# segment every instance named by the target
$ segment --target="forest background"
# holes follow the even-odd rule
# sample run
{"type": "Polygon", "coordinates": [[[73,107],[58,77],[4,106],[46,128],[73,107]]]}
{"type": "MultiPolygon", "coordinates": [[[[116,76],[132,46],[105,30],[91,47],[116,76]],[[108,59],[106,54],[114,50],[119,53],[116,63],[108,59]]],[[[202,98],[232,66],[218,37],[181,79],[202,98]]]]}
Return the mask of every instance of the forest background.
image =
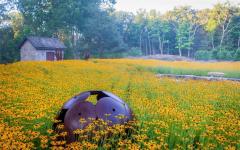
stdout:
{"type": "Polygon", "coordinates": [[[9,63],[19,61],[20,57],[20,53],[19,46],[24,39],[29,36],[57,37],[64,42],[67,47],[65,54],[65,59],[81,59],[86,53],[90,53],[90,56],[96,58],[118,58],[132,56],[156,55],[157,54],[186,56],[193,59],[202,60],[240,60],[240,6],[229,3],[231,2],[219,3],[210,9],[195,10],[189,6],[180,6],[164,13],[161,13],[156,10],[147,11],[143,9],[139,9],[136,13],[114,10],[115,0],[57,0],[59,1],[45,0],[32,1],[26,0],[1,0],[0,5],[0,63],[9,63]]]}

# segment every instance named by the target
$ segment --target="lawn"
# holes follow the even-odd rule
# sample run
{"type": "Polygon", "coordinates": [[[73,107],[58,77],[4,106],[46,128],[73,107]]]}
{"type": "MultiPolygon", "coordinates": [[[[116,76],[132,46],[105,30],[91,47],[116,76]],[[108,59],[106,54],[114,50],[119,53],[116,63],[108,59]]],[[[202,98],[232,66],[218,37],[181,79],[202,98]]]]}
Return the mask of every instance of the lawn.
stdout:
{"type": "MultiPolygon", "coordinates": [[[[188,73],[195,72],[205,73],[209,71],[221,71],[226,73],[226,77],[240,77],[240,62],[224,62],[212,63],[190,62],[169,62],[154,60],[104,59],[106,60],[72,61],[50,62],[22,62],[6,65],[0,65],[0,149],[53,148],[68,147],[92,149],[105,149],[109,148],[134,149],[175,149],[240,149],[240,82],[224,81],[178,80],[166,78],[156,78],[155,73],[162,72],[157,69],[164,68],[164,72],[168,72],[169,68],[173,70],[184,70],[188,73]],[[76,94],[92,89],[109,91],[117,95],[126,101],[132,109],[137,119],[135,131],[132,135],[127,137],[117,134],[107,139],[103,140],[100,138],[90,139],[86,138],[77,143],[73,143],[67,146],[64,140],[59,141],[56,134],[51,130],[56,114],[63,104],[63,103],[76,94]]],[[[173,73],[178,73],[178,71],[173,71],[173,73]]]]}

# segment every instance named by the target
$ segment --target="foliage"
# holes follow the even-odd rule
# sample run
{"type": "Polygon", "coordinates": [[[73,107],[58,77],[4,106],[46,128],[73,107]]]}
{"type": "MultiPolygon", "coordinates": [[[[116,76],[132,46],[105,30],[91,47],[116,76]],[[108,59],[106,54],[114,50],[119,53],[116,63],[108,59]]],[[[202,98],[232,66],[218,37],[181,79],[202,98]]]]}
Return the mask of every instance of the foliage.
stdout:
{"type": "Polygon", "coordinates": [[[142,56],[142,53],[141,49],[138,48],[138,47],[134,47],[132,48],[128,51],[128,55],[131,56],[142,56]]]}
{"type": "Polygon", "coordinates": [[[235,55],[237,54],[237,50],[234,55],[234,51],[232,51],[225,49],[215,49],[211,51],[208,51],[204,50],[198,51],[195,53],[195,58],[198,60],[209,60],[213,59],[222,60],[234,60],[234,57],[236,57],[235,55]]]}
{"type": "Polygon", "coordinates": [[[209,60],[213,57],[211,57],[212,55],[211,51],[201,50],[197,51],[195,54],[195,58],[198,60],[209,60]]]}
{"type": "Polygon", "coordinates": [[[233,59],[232,52],[228,50],[222,49],[223,50],[219,50],[217,53],[217,59],[222,60],[232,60],[233,59]]]}
{"type": "MultiPolygon", "coordinates": [[[[129,55],[125,52],[109,52],[105,54],[104,57],[105,58],[123,58],[128,56],[129,55]]],[[[94,55],[91,57],[95,58],[98,58],[98,55],[94,55]]]]}
{"type": "Polygon", "coordinates": [[[115,24],[114,19],[110,15],[110,9],[115,2],[114,0],[95,0],[91,1],[77,0],[65,0],[55,1],[47,0],[40,3],[36,1],[19,0],[17,4],[18,4],[18,8],[24,16],[24,21],[31,29],[32,34],[39,36],[54,36],[59,38],[68,44],[70,52],[73,50],[74,58],[79,58],[79,52],[84,49],[79,46],[79,43],[85,44],[84,51],[92,51],[93,49],[99,52],[99,56],[101,57],[103,52],[110,50],[115,47],[119,46],[119,43],[121,43],[121,39],[116,31],[114,24],[115,24]],[[106,8],[101,8],[102,5],[106,6],[106,8]]]}
{"type": "Polygon", "coordinates": [[[240,61],[240,49],[239,49],[235,52],[234,57],[234,58],[236,61],[240,61]]]}
{"type": "Polygon", "coordinates": [[[14,62],[18,60],[19,60],[19,54],[18,49],[15,44],[14,36],[14,32],[13,32],[12,28],[7,27],[5,28],[0,28],[0,46],[1,44],[0,51],[0,63],[7,63],[14,62]]]}
{"type": "Polygon", "coordinates": [[[0,28],[6,32],[10,27],[13,32],[13,37],[3,39],[5,44],[10,42],[13,44],[12,49],[8,50],[5,45],[0,45],[2,58],[1,62],[11,62],[19,60],[19,50],[18,46],[25,37],[30,36],[40,36],[57,37],[67,45],[66,53],[65,59],[76,59],[83,58],[84,54],[88,53],[92,56],[101,58],[106,57],[125,57],[132,48],[140,48],[142,55],[168,54],[192,57],[199,55],[198,51],[205,50],[211,50],[214,54],[212,58],[228,60],[234,60],[233,56],[240,47],[240,9],[239,5],[234,5],[229,2],[215,4],[213,8],[209,9],[195,10],[188,6],[177,7],[163,14],[154,10],[147,11],[143,9],[138,10],[136,14],[130,12],[116,11],[113,8],[116,0],[93,0],[89,1],[83,0],[60,0],[56,1],[48,0],[33,1],[25,0],[3,0],[0,4],[0,28]],[[18,11],[13,12],[9,11],[16,6],[18,11]],[[226,53],[221,51],[221,49],[231,50],[226,53]],[[227,58],[222,58],[226,54],[227,58]]]}
{"type": "Polygon", "coordinates": [[[203,149],[238,149],[240,136],[239,133],[239,105],[240,91],[239,83],[228,81],[216,81],[210,82],[190,80],[160,79],[156,78],[154,74],[146,70],[138,69],[138,66],[147,67],[175,67],[189,69],[194,68],[196,69],[232,71],[240,72],[239,67],[239,62],[202,63],[198,62],[171,62],[152,60],[137,60],[119,59],[80,61],[42,62],[22,62],[6,65],[0,65],[0,105],[0,137],[0,149],[58,149],[62,148],[83,149],[154,149],[192,149],[196,148],[203,149]],[[106,131],[93,133],[97,135],[92,139],[87,137],[82,134],[83,130],[77,130],[76,133],[80,135],[80,141],[69,145],[63,140],[58,140],[60,136],[66,136],[66,133],[53,134],[52,125],[55,120],[54,117],[65,101],[80,92],[93,89],[100,89],[110,91],[117,95],[126,101],[132,109],[137,119],[137,127],[132,128],[137,132],[126,138],[123,129],[127,126],[118,126],[114,129],[107,130],[113,132],[112,136],[106,139],[106,131]]]}

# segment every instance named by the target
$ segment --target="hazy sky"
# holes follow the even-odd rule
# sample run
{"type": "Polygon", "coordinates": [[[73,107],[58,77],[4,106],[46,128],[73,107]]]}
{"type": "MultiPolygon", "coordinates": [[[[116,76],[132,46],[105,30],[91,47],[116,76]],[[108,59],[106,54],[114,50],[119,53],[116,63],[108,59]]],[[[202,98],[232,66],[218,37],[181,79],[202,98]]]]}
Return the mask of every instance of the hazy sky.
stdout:
{"type": "MultiPolygon", "coordinates": [[[[115,7],[117,10],[121,10],[133,12],[136,12],[137,9],[143,8],[147,10],[155,9],[163,13],[174,8],[176,6],[189,5],[196,9],[210,8],[215,4],[219,2],[224,2],[227,0],[116,0],[117,2],[116,6],[115,7]]],[[[240,0],[228,0],[232,3],[236,4],[240,3],[240,0]]]]}

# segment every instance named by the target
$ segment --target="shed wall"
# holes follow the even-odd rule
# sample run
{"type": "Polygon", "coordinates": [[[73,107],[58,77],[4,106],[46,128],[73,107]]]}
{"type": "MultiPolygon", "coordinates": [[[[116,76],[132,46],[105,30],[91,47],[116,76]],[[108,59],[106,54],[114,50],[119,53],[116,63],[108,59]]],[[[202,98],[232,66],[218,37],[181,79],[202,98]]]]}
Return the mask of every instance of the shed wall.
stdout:
{"type": "Polygon", "coordinates": [[[29,41],[26,41],[22,46],[20,50],[21,54],[21,61],[34,60],[36,60],[36,55],[37,51],[32,45],[29,41]]]}
{"type": "MultiPolygon", "coordinates": [[[[37,60],[46,60],[46,52],[54,52],[55,54],[55,50],[36,50],[29,41],[26,41],[22,46],[20,50],[21,56],[21,61],[37,60]]],[[[56,61],[56,58],[55,59],[56,61]]]]}
{"type": "MultiPolygon", "coordinates": [[[[36,53],[37,59],[35,60],[46,60],[46,53],[49,52],[54,52],[55,54],[55,50],[37,50],[36,53]]],[[[54,60],[56,60],[56,57],[54,57],[54,60]]]]}

